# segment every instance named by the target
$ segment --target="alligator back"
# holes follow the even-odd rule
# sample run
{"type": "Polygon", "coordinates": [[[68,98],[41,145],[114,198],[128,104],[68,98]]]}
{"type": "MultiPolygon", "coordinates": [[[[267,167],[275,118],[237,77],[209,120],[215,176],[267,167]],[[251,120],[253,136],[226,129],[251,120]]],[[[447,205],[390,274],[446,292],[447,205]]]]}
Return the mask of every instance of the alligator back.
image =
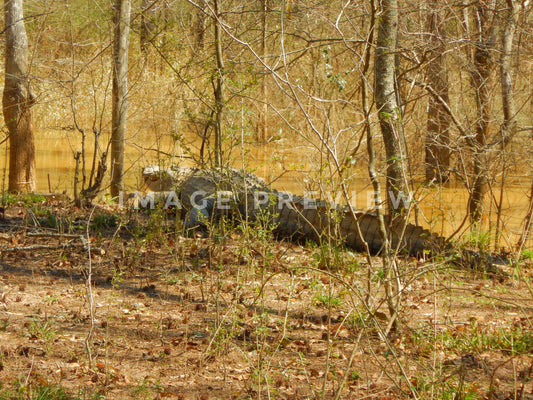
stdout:
{"type": "MultiPolygon", "coordinates": [[[[354,215],[347,209],[332,205],[320,200],[297,196],[289,197],[290,194],[270,190],[268,203],[264,202],[256,193],[251,192],[240,203],[240,213],[249,220],[268,219],[275,227],[274,231],[278,236],[295,240],[311,240],[317,242],[334,239],[339,243],[360,252],[365,252],[367,246],[372,254],[378,254],[382,250],[383,242],[380,232],[378,218],[376,213],[356,210],[354,215]]],[[[398,221],[391,221],[386,217],[386,229],[392,248],[400,252],[414,256],[422,256],[426,254],[437,254],[447,248],[445,239],[419,226],[409,223],[405,224],[398,221]]]]}
{"type": "MultiPolygon", "coordinates": [[[[172,167],[162,171],[156,167],[151,166],[144,169],[143,176],[148,185],[177,190],[183,207],[183,214],[188,228],[205,225],[205,220],[227,215],[230,211],[218,209],[218,194],[223,193],[227,201],[225,205],[231,204],[233,211],[237,211],[240,218],[250,221],[262,221],[269,223],[278,236],[294,240],[310,240],[318,242],[325,240],[335,240],[340,244],[361,252],[366,251],[366,245],[372,254],[380,253],[383,246],[377,215],[373,212],[357,210],[353,213],[345,208],[322,201],[269,189],[262,179],[249,172],[233,169],[217,169],[203,170],[185,167],[172,167]]],[[[415,256],[433,255],[443,253],[454,254],[456,249],[443,238],[422,227],[397,220],[392,220],[386,216],[385,224],[392,249],[404,254],[415,256]]],[[[475,260],[470,263],[481,263],[478,253],[470,252],[475,255],[466,258],[475,260]]]]}
{"type": "Polygon", "coordinates": [[[252,174],[242,170],[230,169],[214,169],[210,170],[199,170],[194,172],[181,183],[178,188],[182,205],[186,209],[190,209],[205,197],[212,196],[219,192],[233,192],[237,198],[247,190],[266,190],[266,183],[260,178],[252,174]]]}
{"type": "MultiPolygon", "coordinates": [[[[378,216],[374,213],[357,210],[353,213],[348,209],[319,200],[297,196],[268,189],[264,181],[253,174],[241,170],[227,169],[200,170],[196,168],[180,167],[173,167],[163,170],[150,165],[143,170],[143,178],[150,189],[158,191],[167,190],[174,196],[179,192],[185,228],[206,227],[207,222],[228,215],[236,215],[243,220],[267,223],[277,236],[293,240],[323,242],[331,243],[332,240],[340,244],[364,253],[368,247],[371,254],[379,254],[383,248],[383,241],[380,233],[378,216]],[[220,209],[220,203],[228,208],[220,209]]],[[[473,251],[457,249],[445,239],[419,226],[391,219],[385,215],[385,225],[392,249],[402,254],[407,254],[418,257],[429,255],[445,254],[451,256],[455,263],[476,269],[480,268],[489,273],[505,274],[497,265],[507,265],[507,260],[493,257],[473,251]]]]}
{"type": "Polygon", "coordinates": [[[264,180],[254,174],[241,169],[227,168],[202,169],[182,166],[172,166],[168,168],[161,168],[156,165],[150,165],[142,169],[142,176],[146,185],[150,190],[157,191],[166,191],[177,190],[181,191],[184,185],[192,189],[203,190],[210,194],[214,193],[214,190],[234,190],[238,192],[247,188],[266,188],[266,184],[264,180]]]}

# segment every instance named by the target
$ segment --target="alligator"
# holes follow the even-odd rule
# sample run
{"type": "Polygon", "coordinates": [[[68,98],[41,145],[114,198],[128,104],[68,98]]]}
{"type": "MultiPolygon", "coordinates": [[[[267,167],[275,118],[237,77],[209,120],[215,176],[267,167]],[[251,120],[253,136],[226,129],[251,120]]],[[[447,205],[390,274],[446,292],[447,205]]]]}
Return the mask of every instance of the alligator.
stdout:
{"type": "Polygon", "coordinates": [[[194,190],[203,190],[211,194],[215,190],[222,190],[223,186],[230,190],[237,191],[247,188],[262,189],[266,189],[267,185],[263,179],[252,173],[239,169],[232,168],[216,169],[202,169],[193,167],[179,166],[174,166],[164,169],[156,165],[150,165],[143,168],[142,175],[144,181],[148,189],[154,191],[171,191],[179,188],[183,192],[182,184],[191,178],[200,179],[197,183],[192,182],[194,190]]]}
{"type": "MultiPolygon", "coordinates": [[[[143,171],[143,178],[149,188],[167,191],[176,190],[180,203],[186,229],[205,228],[209,221],[219,219],[225,215],[233,216],[251,223],[267,219],[277,236],[297,241],[311,241],[320,242],[327,238],[359,252],[369,251],[373,256],[383,251],[383,242],[380,232],[377,214],[372,211],[354,210],[319,200],[270,189],[264,180],[252,173],[237,169],[202,169],[176,166],[166,169],[161,169],[156,166],[148,166],[143,171]]],[[[502,272],[492,264],[500,263],[499,259],[468,250],[461,250],[452,245],[447,239],[419,226],[385,216],[387,232],[391,247],[399,253],[423,258],[444,254],[456,258],[456,261],[491,272],[502,272]]]]}

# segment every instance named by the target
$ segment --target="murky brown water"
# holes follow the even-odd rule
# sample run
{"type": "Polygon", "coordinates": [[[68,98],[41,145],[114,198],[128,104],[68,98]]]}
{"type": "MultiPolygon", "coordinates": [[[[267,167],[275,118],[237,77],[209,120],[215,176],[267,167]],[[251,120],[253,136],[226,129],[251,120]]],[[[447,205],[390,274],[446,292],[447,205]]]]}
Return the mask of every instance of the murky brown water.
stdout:
{"type": "MultiPolygon", "coordinates": [[[[263,145],[245,145],[243,149],[246,155],[246,168],[254,170],[256,174],[272,182],[274,188],[300,194],[307,193],[310,189],[317,190],[318,186],[313,184],[312,176],[316,169],[310,150],[303,144],[285,139],[263,145]]],[[[72,194],[75,164],[74,154],[80,147],[78,134],[71,131],[48,130],[36,132],[37,185],[39,192],[64,192],[72,194]]],[[[462,186],[430,189],[422,187],[414,190],[415,207],[412,216],[419,223],[443,234],[452,234],[461,224],[466,214],[467,192],[462,186]]],[[[128,191],[143,190],[141,171],[145,165],[163,162],[166,166],[180,161],[179,156],[173,159],[167,156],[158,157],[156,152],[140,149],[139,145],[145,148],[159,148],[165,152],[180,155],[183,149],[164,138],[154,139],[148,134],[131,140],[127,147],[127,169],[126,182],[128,191]]],[[[520,234],[524,217],[528,206],[529,182],[523,184],[510,186],[504,191],[501,223],[503,227],[503,233],[499,245],[511,247],[515,245],[520,234]]],[[[357,208],[368,208],[372,203],[372,189],[366,176],[366,172],[363,168],[349,188],[350,197],[357,208]]],[[[342,199],[337,191],[326,186],[321,196],[332,199],[342,199]]],[[[242,165],[241,148],[233,153],[234,166],[238,167],[242,165]]],[[[489,217],[491,221],[496,221],[495,207],[493,202],[489,217]]],[[[0,166],[5,167],[5,150],[0,153],[0,166]]],[[[192,160],[180,159],[183,164],[192,165],[192,160]]],[[[499,188],[494,197],[499,199],[499,188]]],[[[533,241],[529,241],[528,247],[533,247],[533,241]]],[[[91,160],[88,152],[88,166],[91,160]]]]}

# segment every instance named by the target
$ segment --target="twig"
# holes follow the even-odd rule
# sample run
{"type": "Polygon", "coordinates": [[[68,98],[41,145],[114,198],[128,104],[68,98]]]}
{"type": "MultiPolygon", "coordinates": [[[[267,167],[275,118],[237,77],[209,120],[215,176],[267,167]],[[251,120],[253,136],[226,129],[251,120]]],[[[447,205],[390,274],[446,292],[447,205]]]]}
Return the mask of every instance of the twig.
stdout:
{"type": "Polygon", "coordinates": [[[52,249],[50,250],[59,249],[63,249],[75,247],[84,247],[87,243],[72,243],[72,241],[68,241],[70,242],[57,245],[35,245],[23,246],[4,248],[0,248],[0,252],[26,251],[33,250],[37,250],[52,249]]]}
{"type": "Polygon", "coordinates": [[[30,369],[26,378],[25,383],[25,387],[27,387],[29,382],[30,377],[33,370],[34,364],[34,356],[32,356],[32,360],[30,365],[30,369]]]}
{"type": "Polygon", "coordinates": [[[354,343],[354,346],[350,355],[350,357],[343,376],[336,394],[335,396],[335,400],[341,399],[340,398],[343,388],[345,385],[347,381],[350,368],[351,368],[356,355],[359,348],[359,343],[362,337],[363,331],[365,330],[361,329],[359,332],[357,337],[354,343]]]}
{"type": "MultiPolygon", "coordinates": [[[[172,154],[167,152],[161,151],[163,150],[143,146],[136,143],[130,143],[134,146],[144,151],[152,151],[158,153],[159,155],[163,155],[169,157],[175,157],[175,154],[172,154]]],[[[182,159],[193,159],[193,157],[184,155],[180,155],[179,158],[182,159]]]]}
{"type": "Polygon", "coordinates": [[[92,355],[90,345],[94,328],[94,301],[92,291],[92,285],[91,281],[92,277],[92,263],[91,256],[90,233],[90,222],[96,207],[94,205],[89,216],[86,231],[87,246],[88,260],[88,271],[86,283],[87,283],[87,294],[89,306],[90,320],[90,326],[89,331],[85,340],[85,345],[89,360],[89,367],[92,367],[92,355]]]}
{"type": "Polygon", "coordinates": [[[50,232],[42,232],[30,233],[30,232],[25,234],[26,236],[33,237],[43,237],[41,236],[48,237],[61,237],[76,238],[80,238],[84,243],[85,238],[83,235],[75,234],[60,233],[50,232]]]}

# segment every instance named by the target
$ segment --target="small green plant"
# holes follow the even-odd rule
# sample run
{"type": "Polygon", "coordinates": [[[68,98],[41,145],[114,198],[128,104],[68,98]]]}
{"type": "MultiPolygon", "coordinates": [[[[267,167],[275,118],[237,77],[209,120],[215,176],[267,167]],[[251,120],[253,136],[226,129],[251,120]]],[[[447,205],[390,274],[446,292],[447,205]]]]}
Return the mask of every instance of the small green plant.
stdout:
{"type": "Polygon", "coordinates": [[[43,299],[44,302],[51,305],[55,303],[58,303],[61,299],[61,295],[57,294],[59,295],[53,295],[55,296],[49,295],[45,296],[43,299]]]}
{"type": "Polygon", "coordinates": [[[376,272],[372,277],[372,281],[374,282],[383,281],[385,278],[385,272],[383,268],[381,267],[379,268],[378,268],[376,272]]]}
{"type": "Polygon", "coordinates": [[[355,370],[351,372],[350,377],[351,380],[355,381],[359,379],[360,379],[361,376],[359,372],[355,370]]]}
{"type": "Polygon", "coordinates": [[[44,205],[45,197],[41,195],[32,193],[20,194],[12,194],[6,192],[2,194],[1,200],[3,205],[7,207],[12,206],[19,206],[24,207],[27,211],[28,215],[32,218],[34,222],[40,223],[42,225],[50,213],[46,206],[44,205]]]}
{"type": "Polygon", "coordinates": [[[92,392],[91,389],[87,388],[81,388],[78,393],[76,399],[85,400],[85,399],[89,400],[99,400],[104,399],[106,398],[105,394],[101,393],[100,391],[92,392]]]}
{"type": "Polygon", "coordinates": [[[236,330],[238,329],[237,320],[236,318],[235,320],[227,322],[220,326],[217,330],[211,346],[209,350],[206,354],[207,359],[208,357],[226,354],[230,352],[234,344],[234,340],[236,336],[236,330]]]}
{"type": "Polygon", "coordinates": [[[69,394],[65,388],[57,385],[44,385],[42,384],[32,389],[32,385],[24,385],[20,379],[14,382],[11,388],[4,388],[0,383],[0,399],[4,400],[21,400],[25,399],[40,400],[73,400],[76,398],[69,394]]]}
{"type": "Polygon", "coordinates": [[[35,207],[31,207],[33,214],[37,217],[39,217],[38,221],[40,226],[56,229],[61,232],[68,232],[72,231],[72,221],[68,217],[59,215],[53,212],[46,208],[42,208],[40,205],[35,207]]]}
{"type": "Polygon", "coordinates": [[[70,395],[67,392],[64,387],[54,385],[48,386],[42,385],[38,387],[33,391],[32,399],[37,400],[69,400],[75,398],[70,395]]]}
{"type": "Polygon", "coordinates": [[[147,380],[144,380],[141,382],[136,386],[132,390],[135,396],[135,398],[143,399],[144,398],[149,398],[151,393],[151,391],[149,383],[147,380]]]}
{"type": "Polygon", "coordinates": [[[161,245],[168,245],[168,234],[167,223],[168,219],[173,216],[172,211],[167,210],[157,207],[148,211],[148,217],[146,221],[146,228],[144,232],[144,239],[148,242],[152,242],[161,245]]]}
{"type": "Polygon", "coordinates": [[[53,321],[49,319],[44,320],[35,316],[28,325],[28,334],[31,336],[29,337],[43,340],[46,346],[46,352],[49,353],[51,345],[53,341],[57,336],[57,331],[53,329],[53,321]]]}
{"type": "Polygon", "coordinates": [[[477,392],[479,388],[476,383],[465,383],[461,376],[453,375],[446,381],[437,379],[433,381],[424,376],[418,376],[412,379],[413,384],[421,398],[435,398],[445,400],[480,400],[486,397],[477,392]]]}
{"type": "Polygon", "coordinates": [[[158,381],[152,382],[149,378],[145,378],[136,386],[131,389],[136,399],[150,399],[154,398],[154,392],[160,392],[162,389],[161,383],[158,381]]]}
{"type": "Polygon", "coordinates": [[[100,213],[102,214],[97,214],[93,216],[91,223],[91,229],[98,231],[99,230],[114,228],[117,226],[118,220],[117,216],[112,214],[106,214],[100,213]]]}
{"type": "Polygon", "coordinates": [[[522,250],[521,258],[525,260],[532,260],[533,258],[533,250],[529,249],[526,249],[522,250]]]}
{"type": "Polygon", "coordinates": [[[413,333],[413,342],[417,344],[422,351],[430,352],[434,343],[438,343],[443,346],[444,350],[466,354],[467,353],[472,353],[476,354],[488,350],[500,351],[514,355],[521,354],[527,354],[533,347],[533,333],[529,330],[518,327],[504,329],[500,327],[496,328],[492,327],[482,326],[473,320],[471,324],[459,327],[451,327],[438,331],[436,336],[434,333],[431,326],[419,326],[413,333]]]}
{"type": "Polygon", "coordinates": [[[339,268],[337,267],[345,264],[343,258],[343,252],[341,248],[325,241],[317,247],[317,251],[312,254],[313,258],[317,268],[324,270],[335,270],[339,268]]]}
{"type": "Polygon", "coordinates": [[[42,195],[33,193],[15,194],[5,192],[7,193],[3,193],[3,197],[4,205],[9,206],[17,203],[21,203],[23,205],[28,206],[42,203],[46,198],[42,195]]]}
{"type": "Polygon", "coordinates": [[[353,253],[349,252],[346,253],[349,258],[345,264],[346,273],[351,274],[357,273],[361,268],[359,262],[356,258],[353,253]]]}
{"type": "Polygon", "coordinates": [[[466,245],[480,250],[481,251],[487,251],[490,245],[491,237],[490,231],[484,231],[479,227],[474,226],[471,230],[468,235],[466,239],[466,245]]]}
{"type": "Polygon", "coordinates": [[[182,280],[182,278],[178,275],[168,275],[166,278],[166,282],[170,285],[174,285],[179,284],[182,280]]]}
{"type": "Polygon", "coordinates": [[[323,304],[325,306],[330,307],[334,307],[339,306],[342,302],[342,301],[338,296],[332,295],[328,295],[320,293],[315,296],[315,297],[319,303],[323,304]]]}
{"type": "Polygon", "coordinates": [[[17,397],[13,392],[13,391],[7,388],[3,388],[1,383],[0,385],[0,399],[16,399],[17,397]]]}
{"type": "Polygon", "coordinates": [[[111,284],[116,290],[119,286],[123,281],[125,272],[121,270],[114,268],[113,270],[113,274],[111,278],[111,284]]]}
{"type": "Polygon", "coordinates": [[[10,323],[8,319],[4,319],[0,320],[0,331],[5,332],[10,323]]]}
{"type": "MultiPolygon", "coordinates": [[[[273,238],[274,232],[278,225],[276,221],[276,215],[272,213],[270,209],[267,206],[265,209],[261,208],[256,210],[257,214],[254,222],[246,224],[244,223],[241,225],[242,233],[249,236],[253,241],[253,239],[266,242],[273,238]]],[[[273,194],[269,199],[269,201],[271,206],[275,204],[276,200],[273,194]]],[[[253,203],[251,203],[249,207],[253,207],[253,203]]]]}
{"type": "Polygon", "coordinates": [[[375,318],[369,318],[366,311],[361,310],[360,312],[356,312],[352,313],[343,321],[346,326],[353,327],[359,329],[364,328],[368,328],[374,326],[375,322],[375,318]]]}

